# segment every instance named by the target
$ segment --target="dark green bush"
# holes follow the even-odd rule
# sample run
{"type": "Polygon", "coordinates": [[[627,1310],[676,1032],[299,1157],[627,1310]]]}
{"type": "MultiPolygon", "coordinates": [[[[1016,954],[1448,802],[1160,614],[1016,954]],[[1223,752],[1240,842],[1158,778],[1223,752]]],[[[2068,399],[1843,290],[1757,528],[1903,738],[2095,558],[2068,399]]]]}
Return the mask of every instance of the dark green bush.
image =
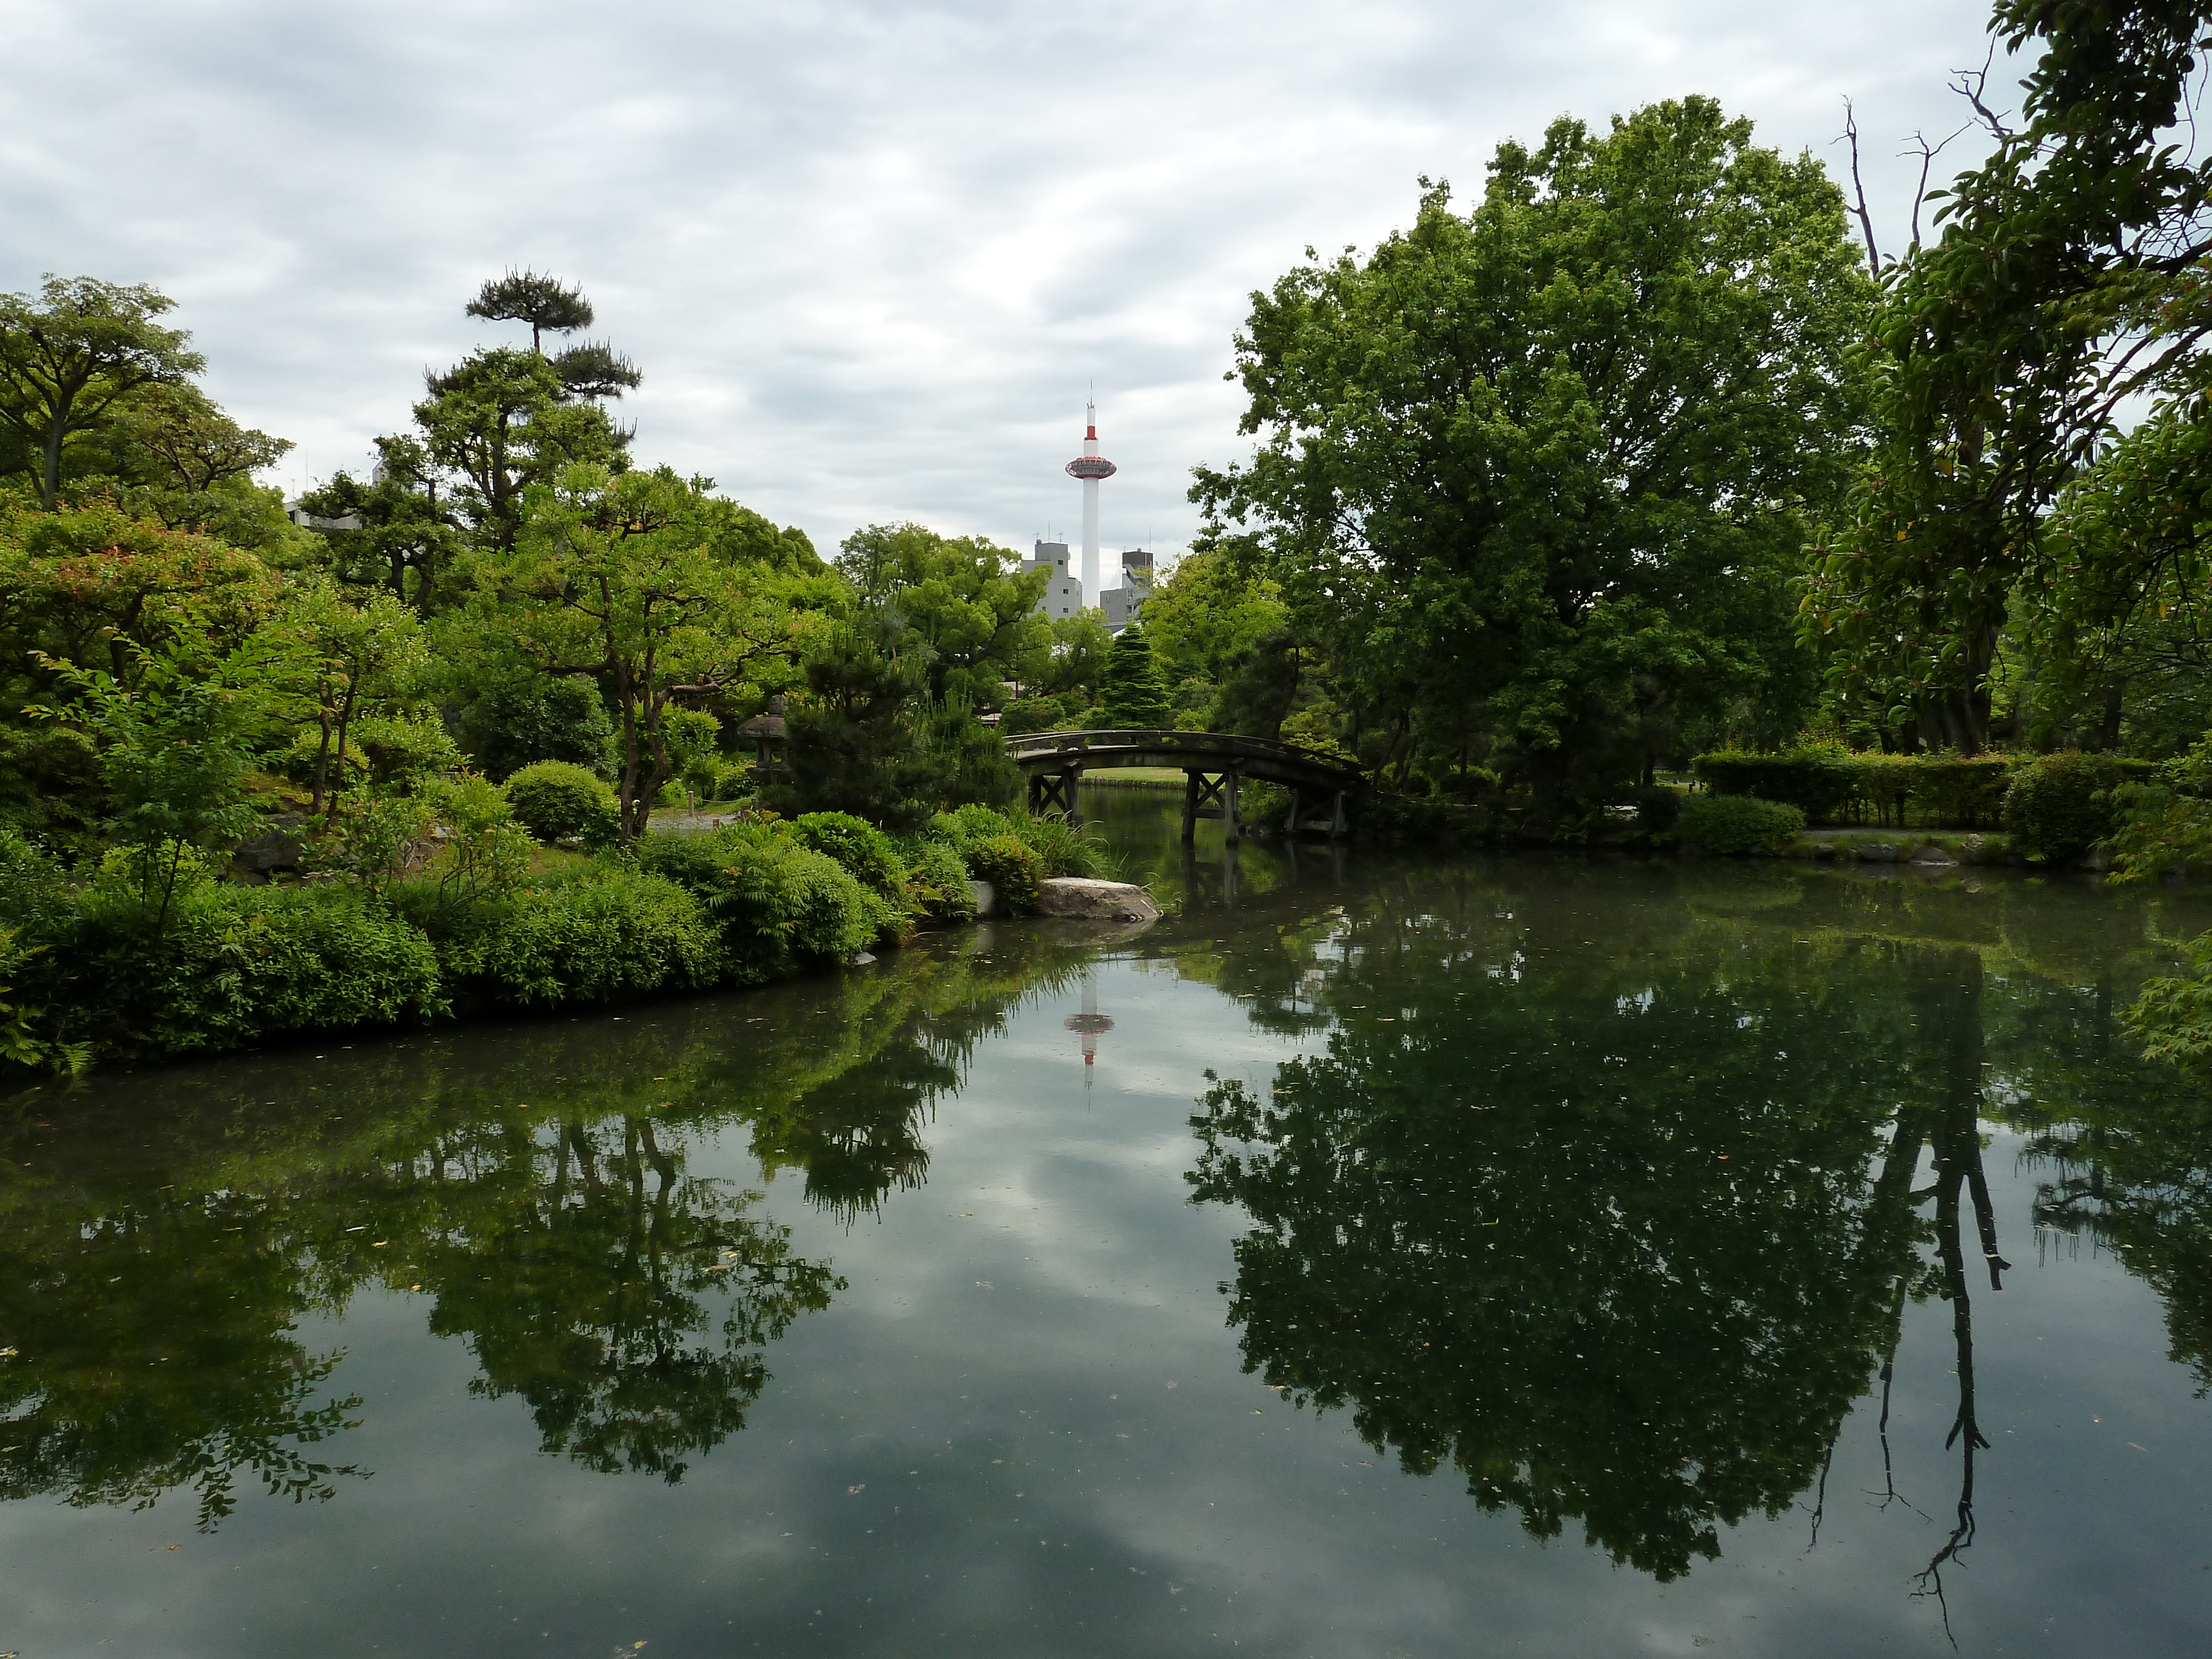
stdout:
{"type": "Polygon", "coordinates": [[[890,836],[862,819],[843,812],[813,812],[791,821],[799,843],[831,858],[873,891],[895,902],[903,902],[908,872],[890,836]]]}
{"type": "Polygon", "coordinates": [[[639,868],[677,882],[697,897],[720,932],[725,980],[755,984],[804,968],[848,962],[899,920],[888,902],[867,888],[836,860],[802,844],[788,822],[732,823],[704,836],[660,834],[642,837],[635,852],[639,868]]]}
{"type": "Polygon", "coordinates": [[[1796,805],[1746,796],[1701,793],[1682,803],[1675,830],[1680,842],[1712,853],[1728,854],[1782,850],[1805,828],[1805,814],[1796,805]]]}
{"type": "Polygon", "coordinates": [[[1740,750],[1719,750],[1697,756],[1691,763],[1698,779],[1716,795],[1748,797],[1797,806],[1809,822],[1829,822],[1844,814],[1854,797],[1857,779],[1854,756],[1841,749],[1807,748],[1767,755],[1740,750]]]}
{"type": "Polygon", "coordinates": [[[517,819],[536,838],[549,844],[572,836],[588,847],[603,845],[615,836],[619,822],[616,793],[604,781],[582,766],[565,762],[541,761],[520,769],[502,785],[517,819]]]}
{"type": "Polygon", "coordinates": [[[965,861],[950,842],[933,837],[915,837],[904,843],[900,849],[908,869],[908,902],[917,913],[935,922],[945,924],[972,921],[975,913],[975,896],[965,861]]]}
{"type": "Polygon", "coordinates": [[[991,883],[1002,903],[1015,912],[1035,910],[1040,899],[1040,883],[1046,874],[1042,859],[1023,840],[1010,830],[972,844],[966,852],[966,863],[976,879],[991,883]]]}
{"type": "Polygon", "coordinates": [[[76,924],[52,953],[70,965],[70,1000],[60,1035],[120,1049],[148,1048],[163,1054],[222,1051],[283,1034],[389,1024],[443,1011],[438,958],[429,939],[390,908],[341,885],[246,888],[204,882],[174,902],[158,943],[152,937],[152,913],[136,896],[106,884],[82,889],[76,924]]]}
{"type": "Polygon", "coordinates": [[[1990,755],[1971,757],[1942,754],[1911,757],[1910,799],[1923,823],[1967,829],[1994,828],[2000,823],[2014,763],[2007,756],[1990,755]]]}
{"type": "Polygon", "coordinates": [[[2118,821],[2111,793],[2126,775],[2112,757],[2069,750],[2037,757],[2016,769],[2002,803],[2003,823],[2016,850],[2033,863],[2076,858],[2113,833],[2118,821]]]}
{"type": "Polygon", "coordinates": [[[550,760],[578,763],[600,774],[611,769],[615,731],[599,688],[587,677],[556,677],[526,672],[500,675],[459,708],[454,717],[455,734],[476,766],[496,781],[534,763],[550,760]]]}
{"type": "Polygon", "coordinates": [[[1660,787],[1641,787],[1635,792],[1633,801],[1636,810],[1635,830],[1638,835],[1648,837],[1662,836],[1674,830],[1680,814],[1683,797],[1675,790],[1660,787]]]}
{"type": "Polygon", "coordinates": [[[495,905],[492,925],[471,929],[465,945],[450,952],[449,960],[478,990],[502,1002],[541,1008],[711,985],[721,976],[722,952],[716,927],[696,896],[665,876],[613,863],[580,867],[573,875],[534,885],[495,905]]]}
{"type": "Polygon", "coordinates": [[[935,816],[929,823],[928,835],[951,843],[968,861],[977,879],[994,879],[975,866],[975,848],[1008,835],[1025,844],[1036,857],[1040,878],[1060,876],[1098,877],[1105,872],[1107,860],[1101,847],[1061,817],[1033,816],[1024,811],[1004,812],[973,803],[935,816]]]}

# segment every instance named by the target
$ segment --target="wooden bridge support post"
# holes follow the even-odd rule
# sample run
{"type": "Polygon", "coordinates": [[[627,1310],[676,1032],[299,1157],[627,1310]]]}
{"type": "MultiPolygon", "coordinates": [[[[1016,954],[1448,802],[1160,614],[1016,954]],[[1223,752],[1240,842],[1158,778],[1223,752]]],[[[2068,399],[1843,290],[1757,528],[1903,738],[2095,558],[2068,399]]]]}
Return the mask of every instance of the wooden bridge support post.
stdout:
{"type": "Polygon", "coordinates": [[[1197,770],[1187,769],[1183,805],[1180,830],[1180,840],[1186,847],[1194,842],[1198,805],[1202,786],[1200,775],[1197,770]]]}
{"type": "Polygon", "coordinates": [[[1232,771],[1224,779],[1223,792],[1224,831],[1227,844],[1233,847],[1241,841],[1241,826],[1238,806],[1239,775],[1232,771]]]}

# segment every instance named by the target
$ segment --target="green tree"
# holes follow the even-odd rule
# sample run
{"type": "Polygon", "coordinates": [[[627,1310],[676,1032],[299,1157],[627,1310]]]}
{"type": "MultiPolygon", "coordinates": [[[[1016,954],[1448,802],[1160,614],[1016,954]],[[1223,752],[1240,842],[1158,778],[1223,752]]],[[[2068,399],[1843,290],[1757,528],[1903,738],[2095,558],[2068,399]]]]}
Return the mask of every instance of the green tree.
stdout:
{"type": "Polygon", "coordinates": [[[1100,690],[1096,718],[1108,728],[1158,729],[1167,725],[1170,711],[1167,693],[1151,643],[1142,629],[1133,624],[1114,637],[1100,690]]]}
{"type": "Polygon", "coordinates": [[[284,621],[300,641],[313,680],[311,726],[314,747],[310,781],[310,811],[325,811],[334,819],[348,785],[349,744],[358,738],[360,727],[381,718],[404,717],[420,701],[420,686],[428,659],[428,637],[417,615],[389,593],[375,592],[358,605],[349,604],[328,582],[309,582],[299,588],[284,621]]]}
{"type": "Polygon", "coordinates": [[[1735,702],[1787,723],[1811,697],[1810,667],[1790,637],[1790,588],[1811,514],[1826,511],[1846,483],[1861,404],[1844,355],[1865,328],[1873,289],[1848,240],[1841,195],[1810,156],[1790,160],[1753,144],[1749,125],[1697,98],[1641,108],[1601,135],[1562,118],[1534,152],[1510,141],[1498,149],[1482,202],[1462,217],[1441,184],[1426,188],[1415,223],[1369,256],[1295,270],[1260,295],[1237,348],[1258,453],[1249,465],[1197,475],[1215,537],[1247,520],[1300,637],[1326,650],[1358,724],[1381,728],[1380,763],[1411,768],[1424,714],[1480,713],[1494,760],[1553,799],[1577,799],[1618,787],[1647,767],[1654,715],[1717,717],[1735,702]]]}
{"type": "Polygon", "coordinates": [[[243,781],[258,748],[296,703],[301,666],[291,641],[265,629],[212,662],[188,642],[152,651],[132,647],[141,659],[134,684],[126,685],[108,672],[51,663],[58,679],[76,695],[73,707],[39,709],[43,717],[70,721],[84,730],[98,755],[110,810],[106,828],[129,850],[130,867],[154,942],[160,943],[179,884],[199,853],[239,839],[253,827],[258,817],[244,799],[243,781]]]}
{"type": "Polygon", "coordinates": [[[182,382],[204,367],[204,359],[188,348],[188,334],[161,326],[155,319],[173,308],[173,302],[149,286],[120,286],[88,276],[67,279],[47,276],[39,295],[0,295],[0,418],[35,454],[39,500],[49,509],[55,505],[61,482],[64,446],[71,435],[99,427],[119,400],[152,382],[182,382]]]}
{"type": "Polygon", "coordinates": [[[546,333],[567,334],[588,327],[595,319],[594,310],[579,287],[564,284],[553,276],[510,269],[502,277],[487,280],[465,308],[466,315],[492,320],[514,320],[526,323],[532,330],[532,352],[544,356],[543,336],[546,333]]]}
{"type": "Polygon", "coordinates": [[[502,634],[545,674],[589,674],[605,688],[616,718],[619,747],[620,834],[626,843],[645,831],[655,795],[678,764],[666,740],[665,717],[674,700],[750,695],[781,684],[796,647],[791,602],[801,594],[787,571],[761,556],[753,514],[712,494],[709,479],[684,480],[669,469],[621,474],[580,464],[532,489],[526,530],[513,553],[490,549],[476,567],[477,621],[488,630],[502,634]]]}
{"type": "Polygon", "coordinates": [[[900,654],[918,656],[933,698],[958,697],[981,711],[995,710],[1006,701],[1006,686],[1040,651],[1051,627],[1036,608],[1049,576],[1048,571],[1023,571],[1017,555],[979,538],[947,538],[914,523],[864,527],[846,539],[836,566],[851,582],[861,605],[882,617],[894,634],[893,648],[900,654]]]}
{"type": "Polygon", "coordinates": [[[520,528],[524,495],[532,484],[548,483],[567,467],[584,463],[617,471],[625,467],[629,435],[593,404],[569,402],[565,384],[552,364],[537,353],[495,349],[477,351],[451,370],[426,377],[429,396],[414,408],[428,459],[455,477],[449,492],[465,522],[481,541],[511,548],[520,528]]]}
{"type": "MultiPolygon", "coordinates": [[[[2008,52],[2033,52],[2017,131],[1976,102],[1995,144],[1989,159],[1943,192],[1942,238],[1899,265],[1881,309],[1873,364],[1880,388],[1881,443],[1850,501],[1823,542],[1805,612],[1806,633],[1831,654],[1832,694],[1846,716],[1909,740],[1974,752],[1988,742],[1994,672],[2011,594],[2061,588],[2070,578],[2079,543],[2050,544],[2042,532],[2050,503],[2107,443],[2125,407],[2149,401],[2193,423],[2206,381],[2204,342],[2212,326],[2200,274],[2212,238],[2212,163],[2173,142],[2203,64],[2209,10],[2197,0],[2083,7],[2063,0],[1999,0],[1991,30],[2008,52]]],[[[2186,513],[2212,481],[2199,467],[2167,505],[2186,513]]],[[[2090,574],[2094,587],[2121,570],[2108,559],[2090,574]]]]}

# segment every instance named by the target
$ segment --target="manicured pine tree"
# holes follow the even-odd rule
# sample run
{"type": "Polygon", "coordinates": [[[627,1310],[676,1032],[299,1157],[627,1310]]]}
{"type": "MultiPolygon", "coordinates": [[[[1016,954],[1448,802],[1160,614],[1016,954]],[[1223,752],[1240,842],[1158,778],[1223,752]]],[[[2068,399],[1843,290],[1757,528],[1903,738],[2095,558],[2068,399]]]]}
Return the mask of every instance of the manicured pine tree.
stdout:
{"type": "Polygon", "coordinates": [[[1171,719],[1170,702],[1151,646],[1139,627],[1132,625],[1115,636],[1110,647],[1097,716],[1103,726],[1114,728],[1159,729],[1168,726],[1171,719]]]}

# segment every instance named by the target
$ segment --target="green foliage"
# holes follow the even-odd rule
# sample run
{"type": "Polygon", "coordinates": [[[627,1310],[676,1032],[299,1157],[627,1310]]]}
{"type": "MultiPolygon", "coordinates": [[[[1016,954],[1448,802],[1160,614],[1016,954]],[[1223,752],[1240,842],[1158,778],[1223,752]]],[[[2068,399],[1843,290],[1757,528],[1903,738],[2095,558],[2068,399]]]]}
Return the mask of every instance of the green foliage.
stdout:
{"type": "Polygon", "coordinates": [[[222,1051],[287,1034],[392,1024],[444,1012],[438,961],[428,939],[392,910],[341,885],[240,888],[204,881],[179,884],[167,925],[152,947],[149,905],[127,876],[122,882],[100,881],[80,891],[76,913],[55,945],[70,965],[44,998],[55,1012],[57,1034],[125,1053],[143,1050],[166,1054],[222,1051]]]}
{"type": "Polygon", "coordinates": [[[718,931],[698,899],[678,883],[649,871],[599,863],[538,885],[499,906],[496,917],[471,932],[466,948],[453,952],[453,965],[474,988],[499,1000],[526,1007],[544,1008],[703,987],[715,982],[720,964],[718,931]]]}
{"type": "Polygon", "coordinates": [[[573,837],[589,848],[603,845],[615,838],[618,827],[618,807],[614,791],[599,776],[580,765],[559,761],[539,761],[512,774],[501,787],[517,819],[536,839],[548,844],[573,837]]]}
{"type": "Polygon", "coordinates": [[[33,459],[39,501],[50,510],[57,504],[65,446],[72,436],[98,426],[120,400],[149,384],[182,381],[204,367],[204,359],[188,348],[189,335],[155,323],[174,303],[151,288],[121,286],[84,276],[71,279],[48,276],[38,295],[0,294],[0,422],[21,440],[33,459]]]}
{"type": "Polygon", "coordinates": [[[583,766],[604,775],[612,770],[614,726],[596,685],[583,675],[557,676],[509,670],[497,672],[459,709],[454,721],[459,742],[477,768],[496,782],[537,761],[560,761],[583,766]]]}
{"type": "Polygon", "coordinates": [[[212,663],[200,660],[185,641],[167,642],[159,652],[136,647],[137,684],[130,686],[106,670],[86,671],[66,664],[52,664],[57,679],[77,695],[75,708],[40,710],[45,715],[82,726],[98,754],[112,812],[106,828],[132,850],[143,897],[152,909],[151,937],[161,939],[185,854],[240,839],[251,830],[258,817],[244,798],[242,784],[255,746],[283,710],[295,665],[285,640],[258,634],[212,663]]]}
{"type": "Polygon", "coordinates": [[[1904,755],[1852,751],[1838,745],[1809,745],[1769,754],[1723,749],[1697,756],[1692,764],[1700,780],[1717,793],[1750,795],[1796,805],[1811,823],[1862,821],[1870,813],[1883,823],[1904,826],[1909,807],[1916,811],[1923,824],[1959,828],[1993,827],[1999,820],[2014,763],[2003,756],[1904,755]]]}
{"type": "Polygon", "coordinates": [[[1172,717],[1166,686],[1155,659],[1151,643],[1142,629],[1133,623],[1113,639],[1094,716],[1105,728],[1164,729],[1172,717]]]}
{"type": "Polygon", "coordinates": [[[1639,836],[1656,839],[1671,835],[1677,828],[1684,802],[1682,795],[1674,789],[1659,787],[1638,789],[1634,799],[1636,812],[1636,832],[1639,836]]]}
{"type": "Polygon", "coordinates": [[[1675,826],[1678,840],[1714,854],[1727,854],[1780,851],[1805,828],[1805,814],[1794,805],[1745,796],[1705,793],[1692,795],[1681,803],[1675,826]]]}
{"type": "Polygon", "coordinates": [[[886,629],[888,647],[896,656],[920,659],[927,695],[932,701],[951,700],[984,713],[998,708],[1005,698],[1004,682],[1029,678],[1048,647],[1051,625],[1036,609],[1048,578],[1043,571],[1025,571],[1013,552],[977,538],[948,538],[914,523],[864,527],[846,539],[836,563],[864,611],[877,617],[886,629]]]}
{"type": "Polygon", "coordinates": [[[2125,1030],[2148,1058],[2200,1068],[2212,1055],[2212,934],[2205,934],[2185,946],[2182,974],[2147,979],[2124,1015],[2125,1030]]]}
{"type": "Polygon", "coordinates": [[[971,842],[963,852],[967,866],[976,879],[992,884],[1002,904],[1017,912],[1034,910],[1039,902],[1041,880],[1048,874],[1042,857],[1010,829],[971,842]]]}
{"type": "Polygon", "coordinates": [[[729,983],[757,983],[805,969],[834,965],[848,960],[895,927],[897,919],[890,904],[833,859],[803,844],[788,822],[734,823],[705,835],[653,835],[636,845],[638,868],[679,883],[697,897],[720,932],[723,978],[729,983]]]}
{"type": "Polygon", "coordinates": [[[2166,413],[2201,398],[2205,364],[2194,225],[2206,199],[2206,170],[2172,135],[2191,119],[2191,90],[2204,65],[2204,9],[2193,3],[2087,8],[2046,0],[2000,0],[1990,27],[2000,42],[2029,58],[2019,127],[2002,130],[1987,160],[1955,179],[1940,210],[1941,241],[1913,251],[1890,280],[1868,357],[1880,391],[1875,447],[1849,504],[1820,545],[1803,615],[1808,636],[1828,653],[1835,706],[1848,721],[1972,754],[1987,743],[1992,674],[2012,593],[2024,591],[2045,641],[2076,637],[2098,656],[2114,641],[2095,638],[2151,599],[2189,540],[2209,477],[2191,457],[2112,535],[2102,533],[2104,483],[2081,480],[2130,402],[2154,405],[2148,437],[2114,447],[2111,458],[2124,471],[2160,445],[2166,413]],[[2048,526],[2052,500],[2083,483],[2086,516],[2048,526]]]}
{"type": "Polygon", "coordinates": [[[2111,840],[2113,883],[2124,884],[2157,876],[2175,866],[2212,868],[2212,736],[2193,745],[2185,756],[2140,777],[2118,784],[2112,793],[2117,824],[2111,840]]]}
{"type": "Polygon", "coordinates": [[[908,866],[908,901],[917,913],[934,923],[947,925],[974,920],[975,913],[975,896],[966,863],[959,851],[945,840],[926,836],[908,838],[898,848],[908,866]]]}
{"type": "Polygon", "coordinates": [[[465,775],[442,782],[431,792],[431,803],[447,831],[447,842],[434,867],[437,902],[445,910],[465,909],[507,895],[520,884],[530,864],[532,848],[528,833],[514,821],[511,805],[504,793],[477,775],[465,775]]]}
{"type": "Polygon", "coordinates": [[[1292,270],[1260,297],[1237,347],[1258,452],[1250,465],[1198,475],[1213,541],[1247,523],[1297,636],[1324,658],[1344,705],[1381,730],[1376,765],[1407,769],[1424,720],[1438,745],[1556,799],[1602,799],[1640,775],[1685,723],[1743,711],[1762,725],[1793,720],[1810,700],[1811,664],[1793,639],[1790,614],[1807,520],[1844,489],[1862,398],[1844,356],[1864,328],[1874,292],[1848,241],[1842,198],[1817,161],[1760,149],[1709,99],[1693,98],[1638,109],[1601,133],[1562,118],[1537,149],[1501,144],[1481,203],[1462,216],[1441,185],[1425,191],[1414,224],[1370,253],[1292,270]]]}
{"type": "Polygon", "coordinates": [[[2003,801],[2003,822],[2014,849],[2034,863],[2061,861],[2079,856],[2113,833],[2117,822],[2112,792],[2124,778],[2120,766],[2110,757],[2070,750],[2033,758],[2015,771],[2003,801]]]}
{"type": "Polygon", "coordinates": [[[793,830],[802,845],[829,856],[877,894],[894,902],[904,900],[908,878],[908,869],[890,836],[866,821],[845,813],[820,812],[804,815],[792,821],[793,830]]]}
{"type": "MultiPolygon", "coordinates": [[[[1059,817],[1036,817],[1025,812],[1002,812],[973,803],[939,815],[931,821],[929,833],[947,842],[974,866],[973,849],[982,843],[1008,836],[1022,842],[1036,856],[1040,877],[1098,877],[1105,874],[1105,860],[1100,844],[1059,817]]],[[[977,879],[994,879],[976,870],[977,879]]]]}

